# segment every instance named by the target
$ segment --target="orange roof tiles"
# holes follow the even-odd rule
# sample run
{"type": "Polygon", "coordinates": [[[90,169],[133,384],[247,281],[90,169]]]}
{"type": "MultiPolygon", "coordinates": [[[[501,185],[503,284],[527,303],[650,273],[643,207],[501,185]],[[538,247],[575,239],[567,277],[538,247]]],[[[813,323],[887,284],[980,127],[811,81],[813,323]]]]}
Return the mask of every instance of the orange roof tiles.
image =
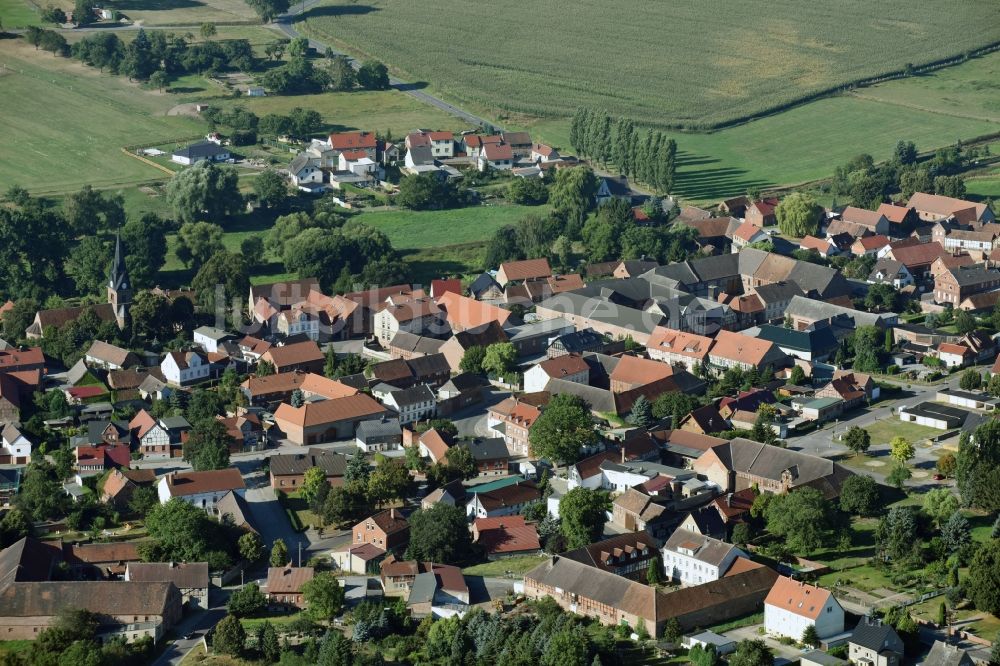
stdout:
{"type": "Polygon", "coordinates": [[[826,606],[830,603],[832,596],[828,590],[801,582],[784,576],[779,576],[765,599],[765,604],[773,606],[794,614],[814,620],[818,618],[826,606]]]}

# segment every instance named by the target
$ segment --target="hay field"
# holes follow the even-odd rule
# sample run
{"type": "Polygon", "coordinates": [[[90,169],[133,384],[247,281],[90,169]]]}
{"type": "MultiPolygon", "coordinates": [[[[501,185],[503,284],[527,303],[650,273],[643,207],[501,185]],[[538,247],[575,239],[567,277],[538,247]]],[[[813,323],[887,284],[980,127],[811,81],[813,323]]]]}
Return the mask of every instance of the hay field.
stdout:
{"type": "Polygon", "coordinates": [[[831,0],[822,4],[790,0],[623,0],[610,4],[602,0],[541,0],[527,4],[516,0],[494,0],[487,4],[455,0],[329,0],[305,13],[299,25],[307,33],[387,62],[408,80],[429,82],[432,89],[478,110],[533,116],[569,116],[579,106],[602,108],[652,125],[719,123],[781,105],[828,87],[954,55],[1000,40],[995,0],[964,0],[958,4],[928,0],[831,0]]]}

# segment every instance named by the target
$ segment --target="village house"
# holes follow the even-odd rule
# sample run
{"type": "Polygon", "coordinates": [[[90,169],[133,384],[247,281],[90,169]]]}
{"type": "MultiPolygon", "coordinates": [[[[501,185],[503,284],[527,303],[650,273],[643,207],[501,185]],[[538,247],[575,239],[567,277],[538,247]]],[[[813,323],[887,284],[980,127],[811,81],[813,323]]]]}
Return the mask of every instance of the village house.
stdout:
{"type": "Polygon", "coordinates": [[[355,442],[360,451],[372,453],[379,451],[396,450],[400,448],[402,441],[402,428],[399,418],[384,418],[363,421],[357,425],[355,436],[355,442]]]}
{"type": "Polygon", "coordinates": [[[747,206],[744,212],[744,220],[758,227],[763,227],[777,224],[777,220],[775,210],[779,202],[777,198],[766,198],[751,203],[747,206]]]}
{"type": "Polygon", "coordinates": [[[214,511],[217,503],[223,495],[231,491],[241,496],[245,496],[246,486],[238,469],[234,468],[206,471],[170,472],[161,478],[157,486],[158,497],[161,504],[165,504],[172,499],[177,498],[210,512],[214,511]]]}
{"type": "Polygon", "coordinates": [[[753,338],[726,330],[721,330],[716,335],[708,356],[709,364],[720,370],[724,370],[730,367],[738,367],[744,370],[755,369],[759,371],[769,366],[776,370],[788,364],[788,356],[770,341],[753,338]]]}
{"type": "Polygon", "coordinates": [[[97,367],[109,370],[119,370],[138,365],[139,361],[135,354],[127,350],[100,340],[94,340],[84,356],[85,363],[93,367],[97,367]]]}
{"type": "Polygon", "coordinates": [[[466,505],[467,516],[475,518],[499,517],[519,514],[527,504],[541,499],[541,493],[537,486],[531,481],[525,481],[483,492],[474,492],[466,505]]]}
{"type": "Polygon", "coordinates": [[[99,488],[101,501],[115,506],[119,511],[126,510],[134,492],[137,488],[145,486],[152,487],[156,482],[155,471],[151,469],[113,469],[104,480],[103,486],[99,488]]]}
{"type": "Polygon", "coordinates": [[[848,655],[852,663],[870,666],[898,666],[903,658],[904,650],[904,643],[894,629],[889,625],[876,618],[864,616],[856,626],[848,642],[848,655]]]}
{"type": "Polygon", "coordinates": [[[285,372],[264,376],[251,376],[241,384],[241,389],[251,406],[262,406],[272,408],[283,402],[289,402],[293,393],[299,390],[304,400],[320,398],[327,399],[341,398],[357,394],[357,389],[315,373],[305,372],[285,372]]]}
{"type": "Polygon", "coordinates": [[[267,445],[267,439],[263,424],[257,414],[238,407],[237,413],[224,416],[218,415],[214,418],[223,424],[230,439],[229,448],[231,453],[236,453],[263,450],[267,445]]]}
{"type": "Polygon", "coordinates": [[[495,320],[465,329],[455,331],[453,335],[440,345],[440,353],[443,354],[451,371],[456,372],[461,369],[461,362],[467,350],[475,346],[484,347],[508,341],[509,339],[500,322],[495,320]]]}
{"type": "Polygon", "coordinates": [[[203,161],[218,162],[228,162],[232,157],[229,149],[210,141],[201,141],[189,145],[175,151],[171,155],[171,161],[180,164],[187,166],[193,165],[203,161]]]}
{"type": "Polygon", "coordinates": [[[712,338],[658,326],[654,330],[646,345],[647,353],[651,359],[675,366],[682,366],[690,372],[695,372],[698,368],[707,363],[708,354],[714,342],[712,338]]]}
{"type": "Polygon", "coordinates": [[[522,457],[530,455],[530,428],[540,415],[542,411],[537,406],[514,397],[510,397],[489,408],[487,414],[487,427],[492,430],[502,435],[511,456],[522,457]]]}
{"type": "Polygon", "coordinates": [[[386,384],[395,389],[409,388],[421,384],[426,384],[432,387],[439,387],[449,380],[451,373],[451,369],[445,355],[440,353],[411,358],[407,360],[395,359],[374,364],[369,368],[371,382],[375,384],[386,384]]]}
{"type": "Polygon", "coordinates": [[[378,566],[385,554],[384,550],[371,544],[363,544],[357,545],[348,543],[331,552],[331,558],[336,568],[343,572],[348,572],[360,575],[378,574],[378,566]]]}
{"type": "Polygon", "coordinates": [[[995,221],[995,215],[988,205],[954,198],[920,192],[916,192],[912,195],[907,203],[907,207],[914,209],[921,220],[933,222],[950,218],[960,218],[967,223],[976,222],[989,223],[995,221]]]}
{"type": "Polygon", "coordinates": [[[560,557],[571,559],[603,571],[634,580],[645,581],[649,567],[653,562],[656,567],[660,567],[659,552],[651,535],[643,531],[636,531],[618,535],[560,554],[560,557]]]}
{"type": "Polygon", "coordinates": [[[279,346],[273,346],[261,355],[260,360],[270,363],[274,367],[275,373],[300,372],[322,374],[325,361],[325,356],[315,341],[310,340],[279,346]]]}
{"type": "Polygon", "coordinates": [[[783,576],[779,576],[764,602],[764,628],[769,635],[787,637],[796,641],[801,640],[807,627],[814,626],[818,637],[822,639],[838,635],[843,632],[845,619],[844,610],[828,590],[783,576]]]}
{"type": "Polygon", "coordinates": [[[373,160],[377,159],[377,139],[374,133],[366,131],[359,131],[355,132],[346,132],[330,134],[327,141],[329,147],[338,158],[343,151],[353,151],[360,150],[364,151],[367,157],[373,160]]]}
{"type": "Polygon", "coordinates": [[[508,171],[512,169],[514,164],[515,158],[513,151],[510,145],[504,143],[496,144],[490,143],[483,146],[479,153],[476,161],[478,170],[484,172],[489,170],[508,171]]]}
{"type": "Polygon", "coordinates": [[[937,356],[943,365],[948,368],[961,368],[973,362],[974,356],[969,348],[963,344],[945,343],[941,343],[936,347],[937,356]]]}
{"type": "Polygon", "coordinates": [[[445,311],[445,319],[453,332],[466,331],[479,328],[495,322],[504,328],[512,324],[511,311],[451,292],[447,292],[437,299],[437,305],[445,311]]]}
{"type": "Polygon", "coordinates": [[[769,324],[765,324],[757,329],[752,337],[761,340],[770,342],[782,352],[788,356],[810,362],[823,362],[838,351],[840,344],[830,327],[822,327],[806,331],[800,331],[769,324]]]}
{"type": "Polygon", "coordinates": [[[321,187],[325,179],[321,158],[312,157],[308,152],[302,152],[297,154],[283,171],[295,187],[307,192],[312,192],[321,187]]]}
{"type": "Polygon", "coordinates": [[[578,355],[570,354],[543,361],[532,366],[524,374],[524,382],[523,387],[525,392],[531,393],[545,390],[549,380],[555,378],[587,385],[589,381],[589,365],[578,355]]]}
{"type": "Polygon", "coordinates": [[[864,228],[870,235],[878,236],[879,235],[884,236],[888,234],[890,230],[890,225],[888,219],[881,212],[872,211],[852,206],[848,206],[841,213],[840,219],[845,222],[864,228]]]}
{"type": "Polygon", "coordinates": [[[13,422],[7,422],[0,431],[0,443],[2,447],[0,451],[0,464],[28,465],[31,460],[32,443],[13,422]]]}
{"type": "Polygon", "coordinates": [[[379,307],[374,316],[375,335],[383,347],[387,347],[399,330],[422,336],[425,332],[438,333],[444,330],[443,314],[437,304],[429,296],[416,297],[401,295],[391,296],[379,307]]]}
{"type": "Polygon", "coordinates": [[[987,258],[996,247],[1000,238],[1000,224],[985,224],[972,229],[951,226],[944,222],[940,222],[934,225],[931,238],[938,243],[949,253],[967,252],[974,257],[980,259],[987,258]]]}
{"type": "Polygon", "coordinates": [[[409,525],[407,521],[398,510],[393,508],[379,512],[355,524],[352,529],[352,543],[356,545],[368,543],[387,551],[391,551],[404,548],[409,540],[409,525]]]}
{"type": "Polygon", "coordinates": [[[477,472],[481,476],[489,476],[506,475],[508,471],[509,454],[506,447],[504,439],[499,437],[483,439],[476,438],[467,444],[474,460],[477,472]]]}
{"type": "Polygon", "coordinates": [[[477,544],[490,560],[519,555],[533,554],[540,551],[541,547],[538,533],[534,524],[526,522],[523,516],[505,516],[494,518],[478,518],[473,521],[471,528],[473,543],[477,544]]]}
{"type": "Polygon", "coordinates": [[[295,567],[290,564],[284,566],[268,568],[266,588],[267,599],[269,607],[277,609],[304,609],[306,605],[303,594],[303,586],[314,578],[315,572],[314,567],[295,567]]]}
{"type": "Polygon", "coordinates": [[[868,374],[838,370],[831,381],[816,391],[815,398],[836,398],[843,401],[843,409],[847,410],[855,408],[866,402],[878,399],[881,391],[868,374]]]}
{"type": "Polygon", "coordinates": [[[278,430],[292,443],[298,445],[315,444],[354,437],[357,424],[365,420],[378,419],[387,413],[386,408],[368,395],[361,393],[348,396],[305,403],[299,407],[294,407],[288,403],[280,404],[274,414],[274,423],[278,430]]]}
{"type": "Polygon", "coordinates": [[[1000,270],[993,269],[982,265],[976,265],[967,267],[958,267],[938,275],[934,281],[934,301],[940,304],[949,304],[956,307],[970,296],[981,293],[1000,289],[1000,270]]]}
{"type": "Polygon", "coordinates": [[[418,450],[421,457],[429,459],[432,464],[445,464],[448,451],[452,444],[450,437],[447,437],[435,428],[431,428],[421,434],[417,441],[418,450]]]}
{"type": "Polygon", "coordinates": [[[273,489],[288,492],[293,492],[301,488],[306,473],[309,469],[318,468],[323,471],[325,479],[332,487],[343,486],[347,460],[344,455],[324,449],[309,448],[305,454],[280,454],[269,457],[269,474],[270,484],[273,489]]]}
{"type": "Polygon", "coordinates": [[[821,257],[825,259],[840,253],[840,250],[834,242],[828,238],[821,239],[807,234],[800,242],[799,249],[803,250],[816,252],[821,257]]]}
{"type": "Polygon", "coordinates": [[[398,422],[403,425],[435,417],[437,410],[437,402],[435,394],[427,384],[418,384],[409,388],[393,390],[387,393],[382,400],[383,404],[393,410],[398,416],[398,422]]]}
{"type": "Polygon", "coordinates": [[[160,368],[167,383],[176,386],[183,386],[202,381],[208,378],[210,374],[210,365],[206,357],[196,351],[174,351],[168,352],[161,363],[160,368]]]}
{"type": "Polygon", "coordinates": [[[731,236],[731,252],[736,253],[746,246],[761,242],[770,241],[770,235],[763,231],[761,227],[746,220],[734,230],[731,236]]]}
{"type": "Polygon", "coordinates": [[[167,562],[131,562],[126,566],[124,580],[145,583],[171,583],[180,591],[182,603],[188,608],[205,610],[209,608],[208,600],[209,590],[209,568],[206,562],[185,563],[167,562]]]}
{"type": "Polygon", "coordinates": [[[685,585],[696,585],[717,580],[723,576],[737,557],[748,557],[745,553],[733,545],[695,532],[681,525],[668,538],[662,549],[662,562],[667,578],[685,585]]]}
{"type": "Polygon", "coordinates": [[[907,267],[902,262],[891,259],[887,257],[883,257],[877,261],[867,279],[868,284],[888,284],[898,290],[914,284],[914,277],[907,267]]]}
{"type": "Polygon", "coordinates": [[[401,561],[390,555],[380,563],[380,576],[383,589],[386,595],[404,597],[408,608],[414,616],[442,616],[442,609],[449,615],[466,610],[470,600],[469,588],[460,569],[454,566],[413,560],[401,561]]]}
{"type": "Polygon", "coordinates": [[[407,360],[427,355],[440,353],[445,341],[441,339],[414,334],[399,330],[392,338],[387,349],[391,358],[407,360]]]}
{"type": "Polygon", "coordinates": [[[767,445],[742,438],[736,438],[722,444],[712,447],[692,464],[693,469],[726,492],[735,492],[756,486],[760,491],[780,494],[799,487],[808,486],[819,489],[828,499],[838,497],[842,483],[854,473],[831,460],[797,451],[767,445]]]}

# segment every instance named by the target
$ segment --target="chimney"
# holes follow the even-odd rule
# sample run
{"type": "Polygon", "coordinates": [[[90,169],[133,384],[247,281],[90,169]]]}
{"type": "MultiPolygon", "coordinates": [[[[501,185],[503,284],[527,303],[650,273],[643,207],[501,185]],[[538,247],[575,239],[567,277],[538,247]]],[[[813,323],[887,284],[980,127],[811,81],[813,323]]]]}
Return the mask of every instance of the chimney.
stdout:
{"type": "Polygon", "coordinates": [[[621,462],[623,465],[626,461],[626,452],[624,444],[624,442],[621,449],[621,462]]]}
{"type": "Polygon", "coordinates": [[[396,519],[396,512],[395,508],[390,508],[390,518],[395,519],[396,519]]]}

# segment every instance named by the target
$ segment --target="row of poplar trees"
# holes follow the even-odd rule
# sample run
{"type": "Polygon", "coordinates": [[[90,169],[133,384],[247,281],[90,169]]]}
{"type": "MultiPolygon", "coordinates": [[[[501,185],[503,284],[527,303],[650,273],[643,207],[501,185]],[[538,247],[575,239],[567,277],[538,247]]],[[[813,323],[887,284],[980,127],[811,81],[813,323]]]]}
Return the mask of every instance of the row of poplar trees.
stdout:
{"type": "Polygon", "coordinates": [[[596,161],[605,167],[613,164],[621,174],[648,185],[661,194],[669,194],[673,188],[676,171],[677,151],[676,142],[660,132],[648,128],[644,136],[640,136],[631,120],[624,118],[613,118],[607,114],[581,108],[574,114],[570,130],[570,142],[574,150],[580,155],[596,161]]]}

